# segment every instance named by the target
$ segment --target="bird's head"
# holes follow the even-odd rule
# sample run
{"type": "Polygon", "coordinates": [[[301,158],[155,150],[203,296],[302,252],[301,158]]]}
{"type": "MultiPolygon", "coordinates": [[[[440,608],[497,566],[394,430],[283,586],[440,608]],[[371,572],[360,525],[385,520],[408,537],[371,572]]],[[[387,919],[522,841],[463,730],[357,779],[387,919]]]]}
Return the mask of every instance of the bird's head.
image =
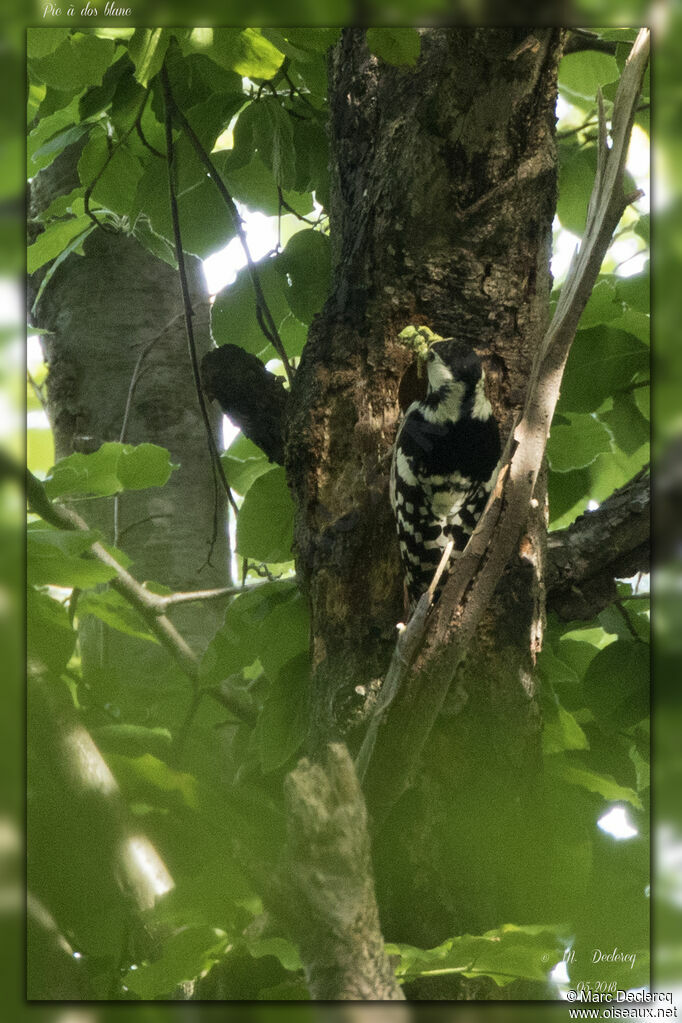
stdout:
{"type": "Polygon", "coordinates": [[[472,394],[483,375],[483,368],[480,358],[466,343],[454,340],[442,340],[430,346],[426,359],[429,390],[433,392],[456,383],[464,384],[462,398],[472,394]]]}

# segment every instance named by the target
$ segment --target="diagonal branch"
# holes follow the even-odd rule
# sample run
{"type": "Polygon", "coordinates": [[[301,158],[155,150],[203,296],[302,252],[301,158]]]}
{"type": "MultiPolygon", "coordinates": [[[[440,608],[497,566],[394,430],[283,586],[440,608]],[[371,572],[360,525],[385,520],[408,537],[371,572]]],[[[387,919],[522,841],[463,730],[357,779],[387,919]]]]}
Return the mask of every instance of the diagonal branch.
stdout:
{"type": "MultiPolygon", "coordinates": [[[[89,555],[116,572],[109,585],[123,596],[140,615],[151,631],[167,650],[194,687],[196,693],[199,689],[199,659],[175,626],[165,614],[166,609],[170,606],[165,597],[153,593],[140,584],[99,541],[94,541],[89,550],[89,555]]],[[[72,509],[50,501],[41,482],[27,468],[25,472],[26,494],[29,508],[46,522],[60,529],[89,532],[90,528],[85,520],[72,509]]],[[[239,718],[253,723],[253,707],[247,705],[241,694],[233,691],[234,696],[229,709],[239,718]]],[[[17,475],[15,468],[9,458],[0,458],[0,474],[17,475]]],[[[226,699],[230,699],[231,694],[228,690],[226,699]]]]}
{"type": "Polygon", "coordinates": [[[427,621],[423,644],[378,736],[365,781],[368,800],[376,816],[384,814],[407,787],[451,683],[502,574],[516,548],[529,513],[558,396],[563,372],[577,326],[595,283],[611,237],[627,205],[640,195],[623,195],[623,172],[637,103],[648,59],[650,36],[648,29],[640,30],[620,80],[614,104],[612,124],[612,147],[608,146],[602,101],[599,95],[600,133],[597,174],[588,208],[586,226],[582,242],[574,258],[551,324],[540,345],[531,373],[524,410],[511,435],[503,460],[509,466],[498,497],[492,497],[462,557],[458,559],[434,612],[427,621]]]}
{"type": "Polygon", "coordinates": [[[618,597],[614,579],[629,577],[640,571],[648,571],[650,554],[650,471],[646,466],[640,473],[613,494],[594,511],[584,513],[569,528],[549,534],[546,566],[547,606],[565,620],[590,620],[618,597]]]}

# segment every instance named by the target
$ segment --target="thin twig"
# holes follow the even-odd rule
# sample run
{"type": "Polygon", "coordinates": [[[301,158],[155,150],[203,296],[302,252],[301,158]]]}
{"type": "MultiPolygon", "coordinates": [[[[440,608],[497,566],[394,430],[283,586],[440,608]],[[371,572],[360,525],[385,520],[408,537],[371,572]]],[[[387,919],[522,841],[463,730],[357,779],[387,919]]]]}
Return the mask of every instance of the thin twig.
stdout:
{"type": "Polygon", "coordinates": [[[283,76],[290,88],[290,98],[294,95],[298,95],[302,102],[308,106],[314,111],[315,115],[319,116],[319,112],[304,93],[292,81],[287,71],[285,71],[283,76]]]}
{"type": "Polygon", "coordinates": [[[214,506],[213,534],[207,561],[210,562],[211,553],[218,536],[218,517],[217,484],[219,480],[236,515],[238,506],[227,481],[213,432],[202,386],[192,319],[194,314],[192,308],[183,250],[174,178],[175,170],[175,160],[172,129],[173,111],[178,109],[174,105],[170,92],[170,85],[164,68],[162,74],[165,103],[165,122],[170,206],[183,305],[188,347],[197,397],[205,428],[214,474],[214,485],[216,489],[216,498],[214,506]]]}
{"type": "MultiPolygon", "coordinates": [[[[124,444],[133,399],[141,374],[142,365],[147,356],[176,320],[181,317],[183,313],[179,313],[157,334],[144,346],[137,359],[132,374],[127,396],[119,437],[119,443],[124,444]]],[[[119,529],[120,495],[115,493],[113,505],[113,540],[114,546],[118,546],[120,534],[119,529]]]]}
{"type": "Polygon", "coordinates": [[[247,268],[255,294],[259,324],[266,338],[270,342],[282,361],[290,386],[293,381],[293,370],[277,328],[265,298],[256,265],[251,255],[244,230],[238,210],[216,167],[187,119],[174,100],[165,64],[160,71],[167,107],[182,128],[219,192],[231,217],[247,262],[247,268]]]}
{"type": "Polygon", "coordinates": [[[284,199],[282,189],[278,185],[278,198],[280,207],[287,210],[290,214],[294,215],[300,221],[310,225],[314,228],[320,224],[320,217],[314,220],[299,213],[284,199]]]}
{"type": "Polygon", "coordinates": [[[167,609],[182,604],[209,601],[237,595],[254,590],[268,583],[270,579],[259,579],[247,584],[228,586],[203,590],[180,592],[176,592],[166,595],[159,595],[158,605],[159,609],[167,609]]]}
{"type": "Polygon", "coordinates": [[[135,121],[135,128],[139,138],[143,145],[154,155],[162,159],[165,159],[165,154],[156,149],[148,140],[145,136],[141,121],[144,111],[146,100],[149,96],[149,92],[146,92],[145,99],[135,121]]]}
{"type": "Polygon", "coordinates": [[[174,323],[183,316],[182,311],[173,317],[144,347],[137,358],[133,371],[127,395],[123,418],[119,435],[119,442],[124,443],[133,399],[141,374],[142,365],[146,358],[155,346],[164,336],[174,323]]]}
{"type": "Polygon", "coordinates": [[[42,407],[44,412],[48,411],[47,399],[42,388],[34,378],[28,369],[26,372],[28,382],[42,407]]]}
{"type": "MultiPolygon", "coordinates": [[[[94,212],[90,208],[90,199],[94,188],[111,161],[113,157],[118,150],[125,142],[135,127],[137,121],[136,117],[136,121],[129,127],[115,144],[111,145],[108,135],[109,151],[107,157],[102,166],[93,179],[86,188],[84,194],[84,211],[89,217],[95,225],[107,231],[113,230],[98,219],[94,212]]],[[[141,118],[148,96],[146,90],[137,117],[141,118]]]]}

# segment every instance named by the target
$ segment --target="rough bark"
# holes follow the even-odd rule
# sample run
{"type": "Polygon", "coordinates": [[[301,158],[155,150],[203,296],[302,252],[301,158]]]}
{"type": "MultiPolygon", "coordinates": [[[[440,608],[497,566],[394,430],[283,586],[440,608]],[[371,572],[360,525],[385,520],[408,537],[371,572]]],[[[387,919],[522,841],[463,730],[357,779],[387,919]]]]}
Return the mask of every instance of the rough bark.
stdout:
{"type": "MultiPolygon", "coordinates": [[[[561,33],[553,30],[440,29],[422,31],[422,54],[415,71],[389,67],[369,54],[361,31],[345,30],[330,62],[333,183],[331,213],[335,255],[334,287],[323,314],[315,321],[292,390],[288,423],[287,466],[298,509],[295,531],[297,565],[311,604],[314,675],[311,748],[336,729],[350,735],[384,672],[394,644],[396,623],[404,616],[401,575],[387,491],[390,452],[398,417],[398,391],[410,358],[395,338],[408,323],[424,323],[440,334],[468,340],[486,360],[491,400],[504,438],[523,403],[531,362],[547,326],[551,229],[555,199],[554,106],[561,33]]],[[[432,940],[472,921],[464,889],[483,891],[474,925],[501,919],[509,863],[525,855],[520,841],[506,862],[489,836],[476,833],[476,806],[486,806],[486,818],[499,811],[515,829],[524,813],[524,792],[539,763],[539,723],[531,668],[542,638],[545,512],[542,499],[530,517],[517,557],[506,574],[460,674],[441,741],[453,749],[449,777],[419,783],[422,794],[401,808],[375,846],[386,886],[380,897],[389,936],[400,920],[413,919],[404,941],[432,940]],[[454,844],[426,822],[435,802],[463,824],[454,844]],[[445,865],[459,857],[468,876],[465,887],[445,865]],[[424,889],[404,880],[394,886],[396,872],[424,879],[424,889]],[[429,856],[422,847],[426,826],[433,831],[429,856]],[[390,867],[397,846],[406,857],[390,867]],[[440,898],[423,900],[427,888],[440,898]]],[[[437,739],[433,751],[434,771],[443,751],[437,739]]]]}
{"type": "Polygon", "coordinates": [[[270,460],[282,464],[284,460],[284,448],[283,425],[288,394],[284,389],[282,379],[269,372],[258,358],[235,345],[227,344],[206,353],[201,364],[202,385],[209,400],[217,400],[222,409],[250,440],[263,450],[270,460]]]}
{"type": "Polygon", "coordinates": [[[285,791],[288,812],[286,865],[282,873],[280,888],[290,928],[300,949],[311,997],[316,1000],[402,1000],[404,996],[396,980],[384,947],[374,890],[367,816],[364,799],[347,748],[333,743],[327,750],[324,765],[313,764],[303,759],[287,777],[285,791]]]}
{"type": "MultiPolygon", "coordinates": [[[[487,359],[494,408],[505,434],[522,402],[532,356],[546,323],[550,279],[548,270],[555,173],[553,131],[558,32],[544,31],[533,37],[520,30],[445,30],[422,31],[422,56],[415,71],[388,67],[369,54],[360,31],[346,30],[331,60],[332,144],[335,159],[331,214],[336,250],[333,294],[311,332],[292,391],[287,462],[297,503],[296,546],[299,571],[308,589],[312,611],[316,728],[345,727],[361,705],[355,689],[382,675],[402,610],[402,586],[387,492],[388,462],[398,414],[397,389],[410,359],[395,338],[406,323],[426,323],[440,334],[469,340],[487,359]]],[[[536,639],[529,636],[539,618],[534,581],[543,558],[535,529],[530,534],[533,562],[524,586],[531,599],[506,601],[514,608],[503,643],[516,652],[523,634],[526,660],[536,639]]]]}

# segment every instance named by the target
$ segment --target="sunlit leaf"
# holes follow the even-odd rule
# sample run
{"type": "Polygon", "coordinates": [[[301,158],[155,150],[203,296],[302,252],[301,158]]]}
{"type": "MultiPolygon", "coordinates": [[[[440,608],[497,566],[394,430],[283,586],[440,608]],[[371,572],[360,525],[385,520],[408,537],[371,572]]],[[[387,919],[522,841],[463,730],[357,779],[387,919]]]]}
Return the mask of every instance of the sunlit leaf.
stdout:
{"type": "Polygon", "coordinates": [[[609,430],[596,418],[587,414],[569,413],[564,416],[554,418],[547,446],[547,454],[550,465],[554,472],[564,472],[587,466],[601,453],[609,451],[611,447],[609,430]]]}
{"type": "Polygon", "coordinates": [[[636,792],[631,788],[618,784],[612,777],[584,768],[576,766],[562,757],[552,757],[547,760],[547,769],[553,778],[564,783],[581,787],[602,797],[609,802],[627,802],[637,809],[642,809],[642,804],[636,792]]]}
{"type": "Polygon", "coordinates": [[[110,40],[101,39],[91,34],[77,32],[68,36],[51,52],[42,57],[32,60],[31,71],[34,76],[54,88],[73,93],[78,92],[87,87],[101,83],[103,76],[111,61],[114,51],[114,43],[110,40]]]}
{"type": "Polygon", "coordinates": [[[402,944],[386,946],[389,954],[398,956],[397,977],[408,979],[456,974],[467,977],[486,976],[492,977],[498,986],[503,987],[517,979],[544,981],[555,963],[562,957],[563,944],[553,927],[533,926],[517,926],[509,924],[496,930],[487,932],[481,936],[464,935],[450,939],[435,948],[425,950],[402,944]]]}

